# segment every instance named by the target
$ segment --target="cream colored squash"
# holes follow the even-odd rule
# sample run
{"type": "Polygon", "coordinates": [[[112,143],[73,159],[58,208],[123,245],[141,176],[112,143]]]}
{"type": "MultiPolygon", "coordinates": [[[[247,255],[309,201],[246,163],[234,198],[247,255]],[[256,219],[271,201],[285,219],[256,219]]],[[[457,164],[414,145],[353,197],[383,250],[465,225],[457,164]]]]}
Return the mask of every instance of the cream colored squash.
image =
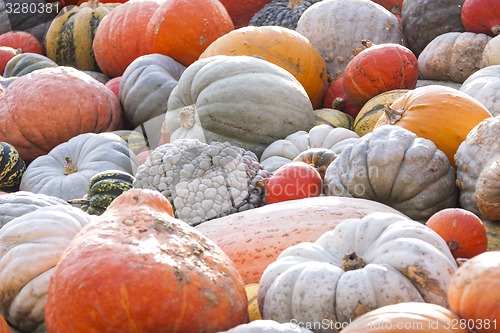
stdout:
{"type": "Polygon", "coordinates": [[[500,65],[500,36],[495,36],[487,43],[484,49],[482,57],[482,67],[485,67],[495,65],[500,65]]]}
{"type": "Polygon", "coordinates": [[[500,116],[500,64],[486,67],[479,70],[467,78],[460,88],[461,91],[473,97],[484,105],[490,112],[494,116],[500,116]]]}

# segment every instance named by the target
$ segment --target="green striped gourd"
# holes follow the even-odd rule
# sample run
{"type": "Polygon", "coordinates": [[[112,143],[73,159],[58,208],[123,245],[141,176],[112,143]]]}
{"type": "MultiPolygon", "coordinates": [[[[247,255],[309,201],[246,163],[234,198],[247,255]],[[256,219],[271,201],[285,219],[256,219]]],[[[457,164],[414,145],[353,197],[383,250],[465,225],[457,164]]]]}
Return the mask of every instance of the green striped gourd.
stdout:
{"type": "Polygon", "coordinates": [[[19,77],[32,72],[39,69],[50,67],[54,67],[58,66],[55,62],[43,55],[38,54],[34,53],[22,53],[17,55],[10,59],[6,65],[3,76],[6,78],[13,77],[19,77]]]}
{"type": "Polygon", "coordinates": [[[0,142],[0,189],[3,191],[7,191],[16,187],[20,182],[23,174],[26,168],[26,165],[22,158],[20,157],[18,152],[15,147],[8,143],[4,142],[0,142]]]}

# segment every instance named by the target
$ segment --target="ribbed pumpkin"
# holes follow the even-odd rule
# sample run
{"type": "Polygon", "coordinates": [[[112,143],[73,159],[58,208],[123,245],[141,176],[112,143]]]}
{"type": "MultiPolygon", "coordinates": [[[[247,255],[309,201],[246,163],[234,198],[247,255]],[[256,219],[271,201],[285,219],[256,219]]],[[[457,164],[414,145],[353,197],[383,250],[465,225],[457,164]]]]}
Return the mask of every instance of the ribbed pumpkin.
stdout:
{"type": "Polygon", "coordinates": [[[243,55],[260,57],[283,68],[293,74],[306,90],[314,108],[317,108],[321,106],[325,93],[328,87],[326,69],[325,63],[319,51],[311,44],[307,38],[295,31],[287,28],[274,26],[250,27],[238,28],[222,36],[216,40],[200,55],[200,59],[211,56],[218,55],[243,55]]]}
{"type": "Polygon", "coordinates": [[[118,3],[102,4],[97,0],[91,0],[78,6],[73,7],[67,11],[61,12],[52,22],[47,32],[45,43],[46,53],[48,57],[60,65],[71,66],[81,70],[100,71],[95,59],[92,45],[96,30],[101,21],[110,11],[118,6],[118,3]]]}
{"type": "Polygon", "coordinates": [[[249,25],[254,26],[280,26],[295,30],[299,19],[303,12],[313,4],[321,0],[273,0],[267,4],[251,18],[249,25]]]}
{"type": "Polygon", "coordinates": [[[21,182],[21,178],[26,168],[26,164],[19,155],[18,151],[11,144],[4,142],[0,142],[0,189],[4,191],[12,188],[16,186],[21,182]]]}
{"type": "Polygon", "coordinates": [[[5,78],[25,75],[39,69],[50,67],[57,67],[58,65],[54,62],[45,56],[40,54],[32,53],[22,53],[13,57],[7,64],[3,75],[5,78]]]}
{"type": "Polygon", "coordinates": [[[498,1],[494,0],[465,0],[463,4],[461,15],[462,21],[466,31],[486,34],[493,37],[500,34],[500,7],[498,1]]]}
{"type": "Polygon", "coordinates": [[[196,61],[206,48],[214,41],[221,36],[233,30],[234,26],[226,9],[218,0],[170,0],[162,3],[152,16],[149,22],[144,38],[144,43],[148,45],[148,53],[160,53],[171,57],[185,66],[189,65],[196,61]]]}
{"type": "Polygon", "coordinates": [[[389,43],[374,45],[369,41],[363,41],[362,44],[367,47],[352,59],[346,66],[343,78],[343,85],[346,93],[354,103],[362,107],[366,102],[377,95],[391,90],[402,89],[412,89],[416,86],[418,75],[418,60],[411,50],[399,44],[389,43]]]}
{"type": "Polygon", "coordinates": [[[500,64],[498,65],[493,65],[480,69],[465,80],[459,89],[461,91],[471,96],[480,102],[495,116],[500,116],[500,64]]]}
{"type": "Polygon", "coordinates": [[[60,66],[41,69],[33,73],[15,79],[5,91],[0,91],[0,141],[8,142],[16,147],[21,157],[28,164],[37,157],[48,153],[51,149],[77,135],[83,133],[92,132],[96,133],[115,130],[121,127],[122,121],[122,111],[118,100],[114,94],[101,83],[72,67],[60,66]]]}
{"type": "Polygon", "coordinates": [[[36,37],[29,33],[24,31],[10,31],[0,35],[0,46],[7,46],[11,47],[15,49],[21,49],[22,54],[27,52],[41,54],[44,52],[42,44],[36,39],[36,37]]]}
{"type": "Polygon", "coordinates": [[[315,126],[318,125],[325,124],[334,128],[341,127],[352,130],[354,121],[354,118],[348,114],[339,110],[330,108],[321,108],[314,110],[315,118],[315,126]]]}
{"type": "Polygon", "coordinates": [[[272,0],[220,0],[226,9],[233,23],[235,28],[243,27],[249,25],[249,22],[253,15],[263,8],[267,4],[272,0]]]}
{"type": "Polygon", "coordinates": [[[387,107],[375,126],[376,127],[386,124],[390,124],[406,128],[420,137],[429,139],[435,143],[438,148],[446,154],[452,166],[456,167],[454,156],[459,146],[463,142],[470,131],[483,120],[493,115],[479,102],[470,96],[455,89],[439,85],[430,85],[411,90],[404,95],[394,101],[391,105],[387,107]]]}

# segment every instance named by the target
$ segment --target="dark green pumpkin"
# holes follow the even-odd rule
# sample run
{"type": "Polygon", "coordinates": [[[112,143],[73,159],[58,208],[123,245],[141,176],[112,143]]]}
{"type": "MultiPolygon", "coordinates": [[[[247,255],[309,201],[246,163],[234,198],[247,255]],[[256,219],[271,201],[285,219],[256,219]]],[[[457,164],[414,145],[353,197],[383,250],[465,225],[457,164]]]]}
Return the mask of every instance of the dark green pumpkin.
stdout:
{"type": "Polygon", "coordinates": [[[321,0],[273,0],[266,5],[252,17],[249,23],[250,26],[279,26],[288,28],[294,30],[296,29],[298,21],[303,12],[313,4],[321,0]]]}
{"type": "MultiPolygon", "coordinates": [[[[125,191],[130,190],[133,186],[134,177],[131,175],[125,172],[117,170],[111,170],[98,173],[91,178],[89,184],[89,189],[84,200],[81,201],[82,204],[81,209],[92,215],[101,215],[113,200],[125,191]]],[[[74,203],[80,203],[75,201],[74,203]]]]}
{"type": "Polygon", "coordinates": [[[32,72],[39,69],[50,67],[54,67],[58,66],[55,62],[43,55],[38,54],[34,53],[22,53],[17,55],[10,59],[6,65],[4,73],[4,77],[8,78],[11,77],[19,77],[32,72]]]}
{"type": "Polygon", "coordinates": [[[0,142],[0,189],[3,191],[7,191],[15,189],[20,184],[22,175],[26,169],[26,165],[24,161],[23,161],[15,147],[8,143],[4,142],[0,142]]]}

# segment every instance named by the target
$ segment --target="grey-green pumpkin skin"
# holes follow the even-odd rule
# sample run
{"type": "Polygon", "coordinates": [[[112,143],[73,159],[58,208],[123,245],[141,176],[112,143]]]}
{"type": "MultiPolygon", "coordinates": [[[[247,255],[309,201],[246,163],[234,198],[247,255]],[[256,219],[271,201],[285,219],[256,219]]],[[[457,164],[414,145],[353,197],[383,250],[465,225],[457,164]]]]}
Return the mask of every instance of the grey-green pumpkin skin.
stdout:
{"type": "Polygon", "coordinates": [[[313,4],[322,0],[302,0],[298,1],[282,0],[273,0],[267,4],[251,18],[249,25],[254,26],[280,26],[294,30],[296,29],[298,20],[305,10],[313,4]]]}
{"type": "Polygon", "coordinates": [[[34,53],[22,53],[13,57],[6,65],[5,70],[3,76],[6,78],[15,77],[19,77],[30,73],[34,71],[39,69],[58,66],[55,62],[43,55],[38,54],[34,53]]]}

